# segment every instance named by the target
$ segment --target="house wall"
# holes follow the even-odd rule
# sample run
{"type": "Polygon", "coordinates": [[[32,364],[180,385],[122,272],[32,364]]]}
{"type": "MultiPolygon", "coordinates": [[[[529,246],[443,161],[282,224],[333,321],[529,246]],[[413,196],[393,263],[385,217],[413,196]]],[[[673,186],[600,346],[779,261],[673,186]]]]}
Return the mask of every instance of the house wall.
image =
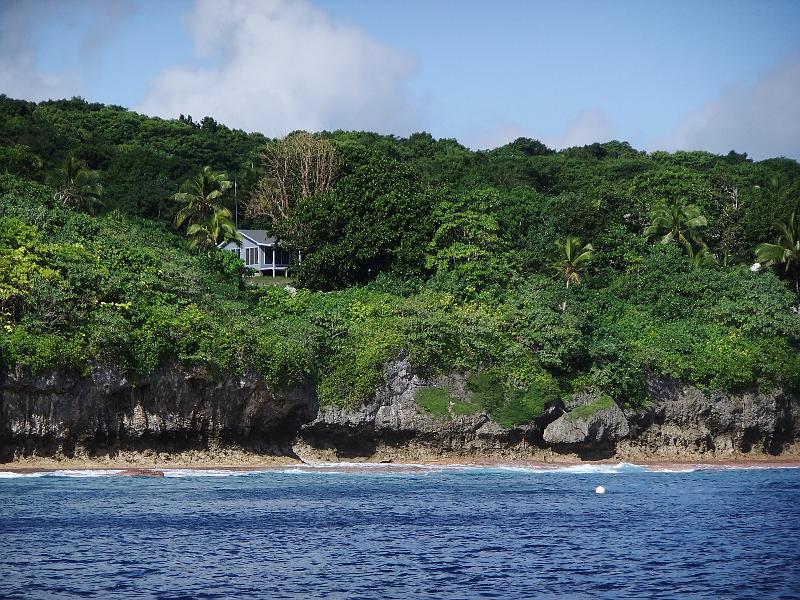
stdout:
{"type": "MultiPolygon", "coordinates": [[[[222,247],[223,250],[235,252],[247,266],[261,271],[266,270],[272,271],[273,265],[273,248],[269,246],[259,246],[254,242],[244,237],[240,247],[231,242],[222,247]],[[254,263],[248,263],[246,259],[248,254],[246,249],[254,249],[258,248],[258,262],[254,263]]],[[[275,247],[275,267],[283,274],[289,264],[288,258],[290,254],[275,247]]]]}
{"type": "Polygon", "coordinates": [[[249,249],[258,248],[257,244],[246,238],[243,238],[241,246],[237,246],[236,244],[231,242],[222,247],[223,250],[234,252],[240,258],[249,266],[253,268],[260,269],[263,265],[263,252],[259,250],[259,262],[248,264],[246,260],[247,253],[246,250],[249,249]]]}

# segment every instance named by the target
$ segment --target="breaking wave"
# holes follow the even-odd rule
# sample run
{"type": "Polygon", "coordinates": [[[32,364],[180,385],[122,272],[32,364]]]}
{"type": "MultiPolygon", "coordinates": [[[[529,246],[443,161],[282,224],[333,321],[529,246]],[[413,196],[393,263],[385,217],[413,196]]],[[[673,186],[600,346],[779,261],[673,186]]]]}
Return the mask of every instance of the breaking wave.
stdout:
{"type": "MultiPolygon", "coordinates": [[[[359,474],[373,474],[406,475],[451,472],[507,472],[525,474],[581,474],[585,475],[604,474],[611,475],[645,473],[689,473],[701,470],[741,470],[787,468],[800,468],[794,465],[732,464],[723,465],[705,464],[673,464],[639,465],[625,462],[592,464],[481,464],[469,463],[455,464],[399,463],[326,462],[322,463],[304,463],[296,465],[255,468],[158,468],[141,469],[168,478],[195,478],[234,477],[274,474],[327,474],[336,475],[359,474]]],[[[0,471],[0,479],[36,478],[47,477],[92,478],[125,475],[140,475],[125,469],[61,469],[57,470],[0,471]]]]}

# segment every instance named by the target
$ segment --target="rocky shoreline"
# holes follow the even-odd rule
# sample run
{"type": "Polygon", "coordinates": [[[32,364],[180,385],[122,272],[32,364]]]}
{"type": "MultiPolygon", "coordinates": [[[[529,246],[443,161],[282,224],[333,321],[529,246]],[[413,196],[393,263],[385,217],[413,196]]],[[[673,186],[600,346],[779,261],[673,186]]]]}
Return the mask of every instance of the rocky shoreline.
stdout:
{"type": "Polygon", "coordinates": [[[626,462],[712,463],[760,460],[796,460],[800,455],[800,399],[779,389],[768,392],[747,391],[735,394],[702,391],[685,383],[657,377],[647,378],[648,406],[634,411],[620,406],[611,399],[584,393],[566,399],[526,425],[503,429],[485,413],[432,415],[416,404],[417,390],[430,387],[444,388],[455,398],[469,399],[465,374],[427,374],[401,357],[386,366],[383,379],[370,403],[355,409],[318,405],[315,386],[308,381],[286,390],[272,390],[263,379],[252,374],[219,378],[202,370],[166,365],[146,378],[131,379],[110,368],[96,367],[86,376],[61,371],[37,376],[11,371],[0,375],[0,463],[28,468],[193,467],[257,467],[293,464],[349,462],[434,463],[534,462],[540,464],[565,464],[588,460],[626,462]]]}
{"type": "Polygon", "coordinates": [[[124,457],[89,457],[56,458],[26,457],[7,463],[0,463],[0,472],[24,474],[49,473],[60,471],[120,471],[120,475],[145,476],[157,475],[174,470],[241,472],[261,472],[285,470],[375,472],[401,472],[456,467],[470,468],[474,467],[546,470],[594,465],[598,466],[635,465],[655,471],[677,471],[705,469],[800,468],[800,447],[780,456],[753,455],[726,456],[682,457],[676,460],[630,459],[613,458],[589,461],[559,455],[556,460],[535,459],[517,460],[495,460],[466,457],[430,458],[426,460],[390,461],[372,458],[355,461],[316,461],[310,462],[294,459],[278,459],[268,456],[252,457],[244,462],[224,461],[212,454],[190,461],[178,460],[172,455],[161,461],[128,455],[124,457]]]}

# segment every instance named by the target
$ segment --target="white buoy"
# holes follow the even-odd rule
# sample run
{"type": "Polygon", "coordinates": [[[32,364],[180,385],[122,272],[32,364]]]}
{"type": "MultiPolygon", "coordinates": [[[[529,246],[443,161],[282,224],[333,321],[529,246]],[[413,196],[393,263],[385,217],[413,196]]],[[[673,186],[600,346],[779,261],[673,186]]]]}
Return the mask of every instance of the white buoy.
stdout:
{"type": "Polygon", "coordinates": [[[598,494],[604,494],[606,491],[606,489],[601,485],[596,487],[595,492],[598,494]]]}

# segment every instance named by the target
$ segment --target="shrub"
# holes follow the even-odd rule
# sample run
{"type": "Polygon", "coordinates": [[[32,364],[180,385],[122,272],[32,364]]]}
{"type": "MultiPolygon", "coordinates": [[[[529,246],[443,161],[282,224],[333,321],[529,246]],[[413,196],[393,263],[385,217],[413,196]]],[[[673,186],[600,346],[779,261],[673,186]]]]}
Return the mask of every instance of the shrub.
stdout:
{"type": "Polygon", "coordinates": [[[567,414],[567,419],[571,420],[584,419],[588,419],[601,410],[608,410],[613,408],[617,405],[610,396],[604,395],[591,403],[578,406],[567,414]]]}
{"type": "Polygon", "coordinates": [[[450,404],[455,400],[446,389],[437,387],[421,388],[416,391],[415,397],[416,403],[427,412],[438,417],[446,417],[450,415],[450,404]]]}

